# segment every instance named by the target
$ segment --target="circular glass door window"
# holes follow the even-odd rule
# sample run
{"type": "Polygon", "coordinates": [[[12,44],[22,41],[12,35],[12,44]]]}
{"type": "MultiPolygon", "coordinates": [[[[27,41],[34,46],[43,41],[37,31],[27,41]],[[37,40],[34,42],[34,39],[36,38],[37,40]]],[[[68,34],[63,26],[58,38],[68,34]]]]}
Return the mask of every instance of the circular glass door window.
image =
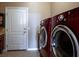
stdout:
{"type": "Polygon", "coordinates": [[[42,27],[40,31],[40,39],[39,44],[40,42],[40,48],[44,48],[46,46],[47,42],[47,33],[45,27],[42,27]]]}
{"type": "Polygon", "coordinates": [[[66,57],[70,57],[75,56],[75,55],[76,51],[75,53],[76,49],[74,48],[76,48],[73,42],[73,38],[71,37],[65,32],[61,30],[58,31],[52,34],[52,48],[55,55],[55,56],[66,57]],[[53,34],[54,34],[54,35],[53,36],[53,34]]]}

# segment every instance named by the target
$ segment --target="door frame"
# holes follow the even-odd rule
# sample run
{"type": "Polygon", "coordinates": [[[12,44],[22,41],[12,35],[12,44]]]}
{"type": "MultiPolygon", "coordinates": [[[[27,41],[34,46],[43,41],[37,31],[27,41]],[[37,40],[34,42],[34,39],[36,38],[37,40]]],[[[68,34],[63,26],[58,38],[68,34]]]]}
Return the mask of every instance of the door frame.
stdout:
{"type": "MultiPolygon", "coordinates": [[[[8,42],[7,42],[7,32],[8,30],[7,30],[7,22],[6,22],[7,21],[7,15],[6,14],[7,14],[7,10],[8,8],[23,8],[27,10],[27,15],[28,15],[27,18],[28,19],[28,16],[30,16],[28,15],[28,8],[27,7],[5,7],[5,48],[4,51],[8,51],[7,45],[8,46],[8,42]]],[[[27,34],[27,45],[26,45],[27,46],[26,48],[26,50],[28,50],[28,34],[27,34]]],[[[27,30],[29,30],[28,24],[27,24],[27,30]]],[[[28,21],[28,20],[27,20],[28,21]]],[[[27,23],[28,23],[28,22],[27,23]]],[[[28,33],[28,32],[27,33],[28,33]]]]}

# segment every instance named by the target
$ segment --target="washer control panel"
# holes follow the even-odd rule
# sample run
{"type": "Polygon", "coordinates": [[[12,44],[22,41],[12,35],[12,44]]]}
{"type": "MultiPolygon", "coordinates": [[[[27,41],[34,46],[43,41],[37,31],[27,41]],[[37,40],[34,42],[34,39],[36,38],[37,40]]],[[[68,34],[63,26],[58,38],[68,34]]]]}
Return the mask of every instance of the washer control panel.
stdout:
{"type": "Polygon", "coordinates": [[[58,17],[58,21],[66,21],[66,17],[65,19],[64,15],[59,15],[58,17]]]}
{"type": "Polygon", "coordinates": [[[59,22],[60,21],[64,20],[64,16],[63,15],[59,15],[58,20],[59,18],[59,22]]]}

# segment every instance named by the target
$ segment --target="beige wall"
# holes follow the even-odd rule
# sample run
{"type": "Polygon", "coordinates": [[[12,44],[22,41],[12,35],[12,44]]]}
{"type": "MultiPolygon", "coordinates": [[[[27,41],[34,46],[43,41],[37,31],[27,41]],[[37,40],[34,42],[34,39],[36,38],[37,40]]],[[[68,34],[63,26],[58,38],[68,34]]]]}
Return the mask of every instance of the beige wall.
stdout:
{"type": "Polygon", "coordinates": [[[77,2],[54,2],[56,3],[52,3],[52,16],[54,16],[58,14],[66,11],[74,8],[79,7],[79,3],[77,2]]]}
{"type": "Polygon", "coordinates": [[[5,8],[8,7],[28,7],[29,9],[29,26],[30,30],[28,32],[28,48],[37,48],[37,32],[39,32],[40,25],[40,21],[43,20],[43,19],[51,16],[50,12],[51,8],[50,10],[51,6],[50,8],[50,3],[0,3],[0,13],[5,13],[5,8]]]}
{"type": "Polygon", "coordinates": [[[37,40],[37,32],[39,32],[40,26],[40,21],[51,16],[51,12],[50,14],[51,8],[50,3],[28,3],[29,9],[29,25],[30,29],[29,32],[29,48],[31,48],[35,47],[36,49],[37,46],[37,42],[36,44],[37,40]]]}
{"type": "Polygon", "coordinates": [[[11,2],[7,2],[3,3],[0,3],[0,12],[3,13],[5,12],[5,7],[28,7],[29,9],[29,13],[41,13],[43,15],[40,17],[45,18],[46,18],[50,16],[50,8],[51,6],[50,5],[52,4],[48,3],[44,2],[46,3],[40,2],[41,3],[37,2],[39,3],[35,2],[31,3],[25,2],[27,3],[23,2],[25,3],[18,2],[18,3],[13,2],[15,3],[11,2]]]}

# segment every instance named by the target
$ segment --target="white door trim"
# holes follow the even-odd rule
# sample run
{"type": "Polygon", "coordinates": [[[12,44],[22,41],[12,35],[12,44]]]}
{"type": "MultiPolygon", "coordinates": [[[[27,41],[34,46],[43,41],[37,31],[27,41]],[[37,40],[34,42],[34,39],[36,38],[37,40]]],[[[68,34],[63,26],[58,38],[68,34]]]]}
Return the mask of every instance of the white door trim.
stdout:
{"type": "MultiPolygon", "coordinates": [[[[7,42],[7,25],[6,27],[7,23],[6,20],[7,22],[7,17],[6,19],[7,15],[6,14],[7,14],[6,10],[7,12],[7,8],[23,8],[27,9],[27,13],[28,12],[28,8],[26,7],[6,7],[5,9],[5,47],[4,51],[8,51],[7,46],[8,45],[7,42]]],[[[28,35],[27,38],[27,45],[26,50],[28,50],[28,35]]],[[[26,14],[28,15],[28,13],[26,14]]],[[[28,16],[26,17],[28,18],[28,16]]],[[[28,29],[29,31],[29,28],[28,29]]]]}

